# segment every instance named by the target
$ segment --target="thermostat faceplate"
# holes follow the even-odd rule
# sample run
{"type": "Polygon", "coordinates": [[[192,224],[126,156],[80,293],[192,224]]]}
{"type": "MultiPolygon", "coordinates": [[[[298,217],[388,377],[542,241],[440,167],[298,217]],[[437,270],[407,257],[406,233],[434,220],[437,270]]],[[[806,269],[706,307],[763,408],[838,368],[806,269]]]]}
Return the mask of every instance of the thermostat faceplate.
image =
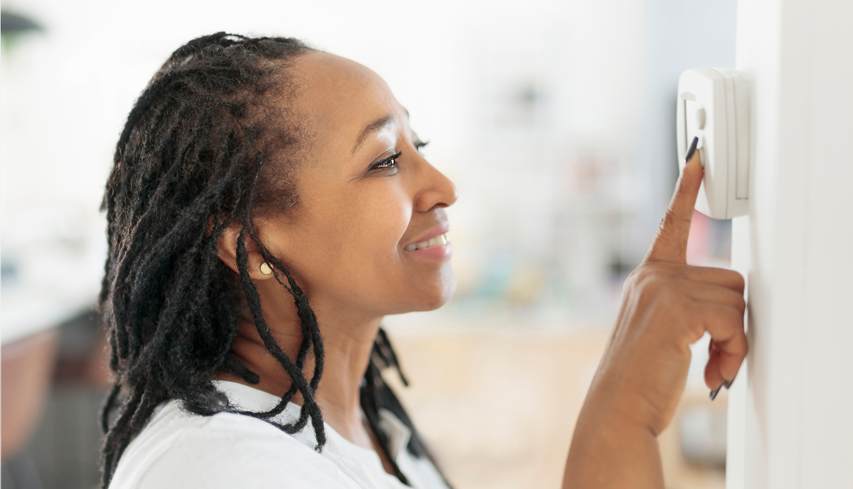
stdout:
{"type": "Polygon", "coordinates": [[[748,214],[750,151],[750,80],[746,73],[732,69],[710,68],[697,68],[683,72],[679,79],[677,102],[677,142],[680,172],[684,168],[684,160],[689,144],[695,136],[699,138],[698,150],[705,170],[703,185],[697,200],[696,209],[706,215],[716,219],[727,219],[748,214]]]}

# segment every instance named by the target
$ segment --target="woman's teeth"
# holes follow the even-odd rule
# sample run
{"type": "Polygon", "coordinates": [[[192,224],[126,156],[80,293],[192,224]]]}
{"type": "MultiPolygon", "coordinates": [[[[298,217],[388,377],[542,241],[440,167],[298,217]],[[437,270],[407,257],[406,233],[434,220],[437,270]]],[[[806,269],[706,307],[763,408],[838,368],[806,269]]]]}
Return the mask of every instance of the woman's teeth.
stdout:
{"type": "Polygon", "coordinates": [[[435,246],[442,246],[448,243],[449,239],[446,233],[439,236],[433,238],[427,241],[424,241],[407,245],[404,249],[407,251],[412,251],[416,250],[423,249],[435,246]]]}

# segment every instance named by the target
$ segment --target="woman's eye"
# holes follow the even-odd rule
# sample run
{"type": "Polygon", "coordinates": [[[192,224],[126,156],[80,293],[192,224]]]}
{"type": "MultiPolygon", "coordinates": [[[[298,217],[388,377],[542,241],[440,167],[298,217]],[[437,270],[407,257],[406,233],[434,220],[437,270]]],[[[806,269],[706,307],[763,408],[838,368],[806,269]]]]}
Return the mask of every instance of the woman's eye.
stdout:
{"type": "Polygon", "coordinates": [[[396,166],[396,158],[390,158],[379,163],[374,167],[376,168],[387,168],[396,166]]]}
{"type": "Polygon", "coordinates": [[[414,145],[418,152],[420,152],[422,148],[428,145],[430,141],[422,142],[419,141],[414,144],[414,145]]]}
{"type": "Polygon", "coordinates": [[[396,159],[400,157],[402,153],[399,152],[377,163],[372,166],[372,169],[382,169],[397,168],[397,163],[396,159]]]}

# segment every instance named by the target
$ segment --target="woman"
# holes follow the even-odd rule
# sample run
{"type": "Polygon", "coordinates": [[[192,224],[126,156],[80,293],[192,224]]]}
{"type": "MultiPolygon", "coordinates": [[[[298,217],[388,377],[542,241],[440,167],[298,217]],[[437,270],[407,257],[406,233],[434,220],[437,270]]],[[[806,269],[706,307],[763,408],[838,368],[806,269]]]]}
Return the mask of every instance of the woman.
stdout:
{"type": "MultiPolygon", "coordinates": [[[[445,209],[457,200],[454,185],[417,152],[424,144],[408,125],[408,115],[378,75],[352,61],[309,48],[293,39],[243,37],[221,33],[196,39],[176,51],[141,94],[120,137],[104,200],[109,226],[109,252],[100,303],[109,332],[115,384],[104,407],[103,488],[192,487],[439,488],[448,486],[393,392],[383,382],[380,370],[397,365],[395,354],[379,324],[385,315],[434,309],[448,301],[455,289],[445,209]]],[[[736,272],[686,266],[684,258],[689,222],[703,172],[697,157],[690,160],[648,258],[627,280],[619,319],[577,424],[566,466],[564,487],[663,487],[655,437],[670,421],[684,386],[692,342],[709,330],[714,344],[705,379],[713,389],[733,379],[745,354],[743,280],[736,272]]]]}

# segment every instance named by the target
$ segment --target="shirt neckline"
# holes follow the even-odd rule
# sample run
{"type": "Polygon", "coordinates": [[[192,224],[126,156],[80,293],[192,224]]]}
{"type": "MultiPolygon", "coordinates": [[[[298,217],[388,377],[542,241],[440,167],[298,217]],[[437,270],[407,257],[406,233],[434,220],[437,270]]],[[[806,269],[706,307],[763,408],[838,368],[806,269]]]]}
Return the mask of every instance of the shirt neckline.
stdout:
{"type": "MultiPolygon", "coordinates": [[[[256,412],[269,411],[279,403],[281,398],[256,388],[237,382],[222,380],[213,380],[214,386],[228,398],[230,403],[240,410],[256,412]]],[[[399,458],[409,443],[412,435],[411,430],[395,415],[387,409],[379,409],[379,423],[381,428],[389,438],[389,451],[395,462],[399,462],[399,458]]],[[[325,448],[333,450],[342,446],[349,450],[360,452],[364,456],[375,458],[381,464],[381,460],[374,450],[359,446],[344,437],[328,424],[324,422],[327,440],[325,448]]],[[[298,419],[301,412],[301,406],[290,401],[283,412],[271,419],[277,423],[286,424],[294,422],[298,419]]],[[[316,443],[316,438],[313,428],[309,422],[301,432],[292,435],[313,449],[316,443]]]]}

